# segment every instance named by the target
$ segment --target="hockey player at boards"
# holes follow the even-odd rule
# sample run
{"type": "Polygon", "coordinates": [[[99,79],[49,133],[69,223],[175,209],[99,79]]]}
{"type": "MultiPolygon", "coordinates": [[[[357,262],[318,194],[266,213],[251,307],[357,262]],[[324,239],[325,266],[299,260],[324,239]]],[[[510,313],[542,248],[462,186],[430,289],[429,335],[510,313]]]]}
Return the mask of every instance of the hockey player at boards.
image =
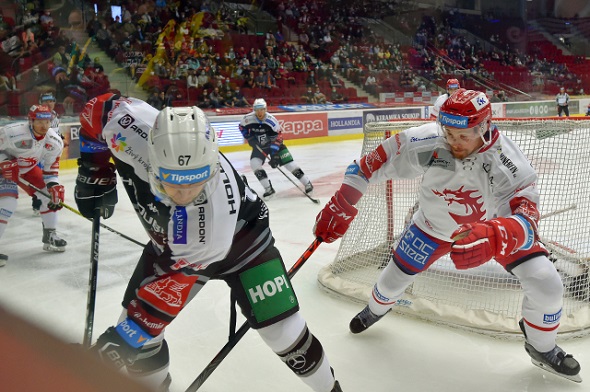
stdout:
{"type": "Polygon", "coordinates": [[[491,124],[491,105],[484,93],[460,88],[443,104],[437,121],[405,130],[386,140],[374,150],[349,166],[345,173],[343,184],[323,210],[317,215],[314,234],[327,242],[333,242],[344,234],[358,212],[354,206],[363,195],[369,183],[379,183],[389,179],[412,179],[423,175],[419,193],[418,206],[374,287],[368,304],[349,324],[352,333],[361,333],[378,321],[390,310],[419,273],[426,270],[438,259],[449,252],[457,270],[473,268],[494,259],[520,280],[524,293],[520,326],[526,338],[525,348],[535,365],[574,381],[581,382],[579,363],[555,344],[563,300],[563,287],[560,277],[537,235],[539,193],[536,184],[538,176],[517,145],[491,124]]]}
{"type": "MultiPolygon", "coordinates": [[[[244,182],[224,155],[218,152],[217,136],[205,114],[198,108],[165,108],[160,112],[143,101],[106,93],[89,101],[80,116],[82,128],[80,132],[81,155],[75,193],[75,198],[81,213],[91,218],[97,208],[101,210],[103,219],[112,216],[117,199],[115,170],[119,175],[138,216],[151,240],[145,247],[123,297],[124,310],[116,326],[108,328],[91,348],[102,360],[119,368],[125,366],[128,372],[164,392],[170,383],[168,347],[164,338],[164,330],[210,279],[224,280],[230,287],[244,316],[266,343],[304,383],[316,392],[341,392],[319,340],[311,333],[299,311],[298,302],[269,226],[269,212],[267,206],[244,182]],[[263,298],[255,294],[258,286],[267,287],[271,282],[282,282],[281,289],[263,298]],[[302,356],[307,366],[298,369],[292,360],[295,355],[302,356]]],[[[199,328],[199,317],[195,317],[195,328],[199,328]]]]}

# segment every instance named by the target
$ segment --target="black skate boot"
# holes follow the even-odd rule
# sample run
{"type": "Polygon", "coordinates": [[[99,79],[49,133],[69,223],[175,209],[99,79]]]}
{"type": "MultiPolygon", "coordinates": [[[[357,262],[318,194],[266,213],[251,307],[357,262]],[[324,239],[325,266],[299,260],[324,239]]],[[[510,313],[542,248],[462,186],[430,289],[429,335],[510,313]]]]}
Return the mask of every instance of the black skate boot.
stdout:
{"type": "Polygon", "coordinates": [[[59,237],[58,236],[55,229],[49,229],[43,228],[43,240],[42,238],[43,245],[43,250],[55,252],[64,252],[67,242],[59,237]]]}
{"type": "Polygon", "coordinates": [[[4,254],[0,254],[0,267],[1,267],[5,266],[8,259],[8,256],[4,254]]]}
{"type": "Polygon", "coordinates": [[[370,309],[368,305],[352,319],[349,325],[350,331],[355,334],[362,332],[368,328],[382,318],[386,314],[379,316],[374,314],[370,309]]]}
{"type": "Polygon", "coordinates": [[[271,199],[276,192],[272,186],[272,182],[271,184],[269,180],[269,187],[265,189],[265,193],[263,194],[263,198],[264,200],[268,200],[271,199]]]}
{"type": "Polygon", "coordinates": [[[335,383],[333,389],[332,388],[331,392],[342,392],[342,390],[338,381],[335,381],[335,383]]]}
{"type": "Polygon", "coordinates": [[[305,186],[305,193],[307,194],[311,194],[314,188],[311,182],[308,182],[305,186]]]}
{"type": "MultiPolygon", "coordinates": [[[[532,345],[525,341],[525,349],[531,358],[532,363],[536,366],[542,369],[575,382],[581,382],[582,380],[579,374],[581,367],[577,360],[575,360],[571,354],[567,354],[557,345],[551,350],[547,352],[538,352],[532,345]]],[[[526,337],[526,333],[523,320],[521,319],[518,324],[526,337]]]]}
{"type": "Polygon", "coordinates": [[[32,204],[33,216],[40,216],[40,210],[42,202],[42,201],[35,196],[33,196],[32,199],[32,204]]]}

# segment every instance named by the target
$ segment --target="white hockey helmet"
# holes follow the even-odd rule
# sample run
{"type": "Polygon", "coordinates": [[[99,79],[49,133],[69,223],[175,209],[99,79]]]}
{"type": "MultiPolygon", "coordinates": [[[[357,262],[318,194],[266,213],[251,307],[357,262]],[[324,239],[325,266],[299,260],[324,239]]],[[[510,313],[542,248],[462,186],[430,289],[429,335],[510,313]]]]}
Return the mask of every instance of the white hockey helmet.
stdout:
{"type": "Polygon", "coordinates": [[[150,166],[149,175],[152,192],[167,204],[174,203],[178,205],[186,205],[192,203],[205,190],[209,193],[213,192],[214,187],[208,186],[209,180],[215,176],[219,169],[218,147],[216,134],[204,112],[200,109],[194,106],[190,107],[165,108],[158,115],[148,137],[148,155],[150,166]]]}
{"type": "Polygon", "coordinates": [[[266,101],[262,98],[256,98],[253,104],[253,108],[254,110],[263,109],[267,109],[267,105],[266,101]]]}

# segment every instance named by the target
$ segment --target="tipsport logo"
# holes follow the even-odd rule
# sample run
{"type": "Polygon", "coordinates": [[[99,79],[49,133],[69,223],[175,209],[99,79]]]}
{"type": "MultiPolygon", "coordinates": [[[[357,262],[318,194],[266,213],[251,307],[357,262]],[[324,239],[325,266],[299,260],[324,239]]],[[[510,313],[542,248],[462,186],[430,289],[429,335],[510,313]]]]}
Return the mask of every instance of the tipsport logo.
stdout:
{"type": "Polygon", "coordinates": [[[439,115],[439,120],[442,126],[449,126],[457,128],[468,128],[468,118],[461,116],[452,115],[447,113],[441,112],[439,115]]]}
{"type": "Polygon", "coordinates": [[[204,167],[192,170],[173,170],[162,168],[160,168],[160,176],[161,180],[173,184],[191,184],[203,181],[207,179],[210,175],[210,170],[209,166],[204,167]]]}
{"type": "Polygon", "coordinates": [[[111,141],[111,146],[115,151],[119,152],[124,150],[127,145],[126,141],[126,137],[122,137],[121,133],[119,133],[112,136],[111,141]]]}

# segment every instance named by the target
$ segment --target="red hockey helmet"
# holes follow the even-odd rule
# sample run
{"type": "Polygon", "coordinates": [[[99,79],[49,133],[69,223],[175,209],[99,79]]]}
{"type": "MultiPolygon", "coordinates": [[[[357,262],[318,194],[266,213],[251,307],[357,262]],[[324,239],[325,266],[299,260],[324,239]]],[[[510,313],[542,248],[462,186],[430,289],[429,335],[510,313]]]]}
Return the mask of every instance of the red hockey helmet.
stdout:
{"type": "Polygon", "coordinates": [[[113,106],[113,101],[120,98],[120,96],[112,93],[107,93],[96,97],[88,101],[79,116],[81,126],[87,131],[95,135],[99,135],[106,124],[108,120],[108,116],[113,106]]]}
{"type": "Polygon", "coordinates": [[[28,118],[30,121],[39,120],[50,120],[52,119],[52,115],[51,111],[49,107],[45,105],[34,105],[30,107],[28,114],[28,118]]]}
{"type": "Polygon", "coordinates": [[[486,95],[482,92],[463,89],[459,89],[447,99],[441,107],[438,119],[443,128],[447,126],[458,128],[473,128],[480,125],[480,134],[483,135],[489,128],[491,122],[492,110],[490,102],[486,95]]]}
{"type": "Polygon", "coordinates": [[[448,79],[446,85],[447,92],[450,89],[458,89],[460,88],[460,84],[458,80],[456,79],[448,79]]]}

